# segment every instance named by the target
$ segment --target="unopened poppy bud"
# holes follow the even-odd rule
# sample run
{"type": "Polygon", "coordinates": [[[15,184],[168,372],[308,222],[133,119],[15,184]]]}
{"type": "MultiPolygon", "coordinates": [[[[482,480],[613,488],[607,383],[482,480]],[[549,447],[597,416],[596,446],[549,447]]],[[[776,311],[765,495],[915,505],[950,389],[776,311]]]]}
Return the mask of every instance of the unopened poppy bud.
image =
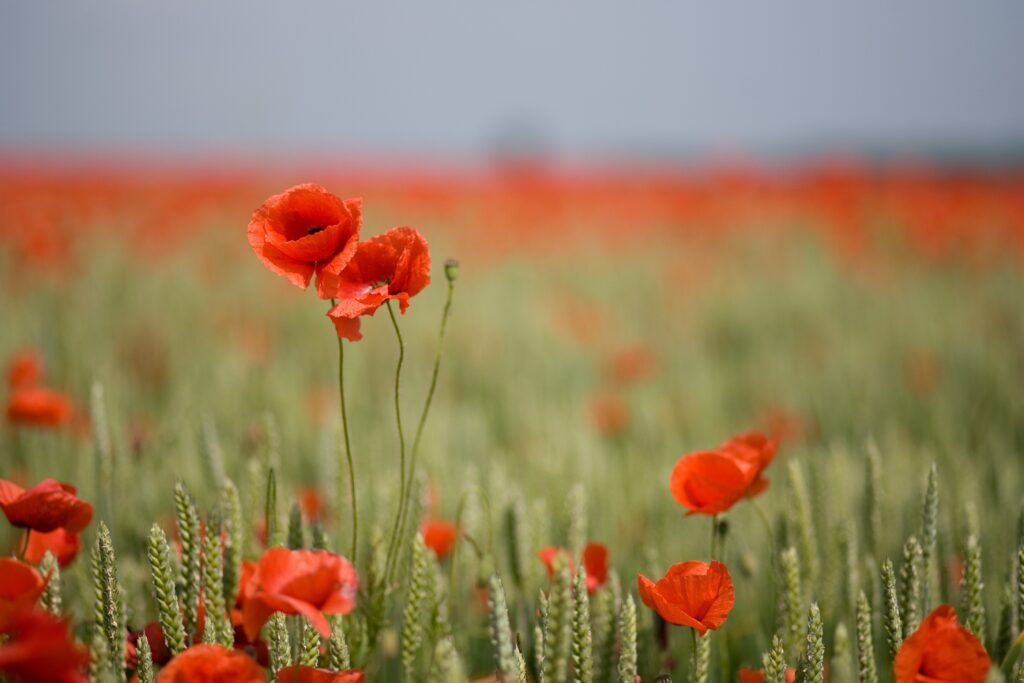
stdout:
{"type": "Polygon", "coordinates": [[[449,282],[453,282],[458,278],[459,262],[453,258],[448,258],[444,264],[444,270],[446,278],[449,282]]]}

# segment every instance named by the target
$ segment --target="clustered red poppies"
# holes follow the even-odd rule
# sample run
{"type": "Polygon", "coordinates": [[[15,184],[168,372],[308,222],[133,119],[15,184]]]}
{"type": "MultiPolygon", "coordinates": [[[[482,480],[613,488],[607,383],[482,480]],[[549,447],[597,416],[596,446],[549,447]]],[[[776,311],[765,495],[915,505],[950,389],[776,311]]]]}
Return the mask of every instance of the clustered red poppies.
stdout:
{"type": "MultiPolygon", "coordinates": [[[[582,561],[587,591],[592,593],[607,582],[608,570],[608,551],[605,545],[598,543],[589,543],[584,548],[582,554],[582,561]]],[[[566,549],[553,546],[548,546],[538,551],[538,556],[545,566],[549,579],[554,576],[556,558],[564,556],[571,573],[575,573],[575,565],[570,552],[566,549]]]]}
{"type": "Polygon", "coordinates": [[[427,241],[412,227],[397,227],[363,241],[359,241],[362,219],[361,198],[342,200],[317,184],[302,184],[268,199],[253,215],[248,227],[249,244],[267,268],[305,289],[315,273],[318,297],[334,302],[328,312],[339,337],[355,341],[361,339],[360,318],[365,315],[373,315],[381,305],[396,299],[402,314],[408,309],[410,299],[429,284],[430,259],[427,241]]]}

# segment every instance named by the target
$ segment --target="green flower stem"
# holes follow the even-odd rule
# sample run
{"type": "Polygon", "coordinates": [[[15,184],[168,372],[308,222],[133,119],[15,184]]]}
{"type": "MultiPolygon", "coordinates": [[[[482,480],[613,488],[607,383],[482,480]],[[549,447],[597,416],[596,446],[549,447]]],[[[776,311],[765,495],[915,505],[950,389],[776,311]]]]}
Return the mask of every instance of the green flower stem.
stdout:
{"type": "Polygon", "coordinates": [[[343,438],[349,478],[349,486],[351,502],[351,516],[352,524],[350,558],[354,566],[357,559],[358,517],[355,478],[355,473],[349,435],[344,386],[344,338],[338,337],[339,362],[338,379],[343,438]]]}
{"type": "Polygon", "coordinates": [[[396,367],[394,389],[394,399],[396,419],[400,448],[400,477],[399,506],[392,529],[385,565],[385,581],[389,581],[394,562],[398,549],[400,536],[399,529],[403,507],[403,502],[406,497],[406,453],[404,432],[402,424],[400,402],[400,383],[405,351],[402,335],[390,301],[385,302],[395,332],[399,347],[399,355],[396,367]]]}

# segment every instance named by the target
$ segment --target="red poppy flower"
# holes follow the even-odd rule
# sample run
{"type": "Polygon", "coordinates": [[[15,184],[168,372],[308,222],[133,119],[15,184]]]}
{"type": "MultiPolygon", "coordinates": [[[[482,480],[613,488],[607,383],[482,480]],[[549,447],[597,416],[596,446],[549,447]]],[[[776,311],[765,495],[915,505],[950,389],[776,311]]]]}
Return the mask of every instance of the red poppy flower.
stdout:
{"type": "Polygon", "coordinates": [[[271,197],[253,214],[248,226],[248,239],[255,252],[268,269],[287,278],[295,285],[306,289],[314,273],[317,277],[318,294],[322,298],[331,298],[338,284],[338,277],[356,251],[361,224],[361,198],[342,200],[317,184],[303,184],[271,197]]]}
{"type": "Polygon", "coordinates": [[[68,621],[57,619],[42,610],[30,609],[17,613],[3,629],[8,638],[0,647],[0,671],[19,681],[45,681],[49,683],[89,683],[82,670],[89,663],[89,656],[85,649],[77,646],[71,638],[68,621]]]}
{"type": "MultiPolygon", "coordinates": [[[[739,683],[764,683],[766,675],[763,670],[752,670],[746,667],[741,667],[739,671],[739,683]]],[[[794,683],[796,678],[796,670],[793,668],[787,668],[785,671],[785,679],[786,683],[794,683]]]]}
{"type": "Polygon", "coordinates": [[[458,534],[456,526],[451,522],[433,519],[423,521],[420,531],[425,545],[432,550],[439,559],[446,557],[451,551],[458,534]]]}
{"type": "Polygon", "coordinates": [[[24,557],[28,561],[35,564],[40,564],[47,549],[53,554],[60,567],[66,567],[72,562],[80,551],[82,546],[80,534],[59,528],[51,532],[45,532],[31,531],[24,557]]]}
{"type": "Polygon", "coordinates": [[[5,629],[10,622],[20,613],[33,606],[45,589],[46,582],[37,570],[29,565],[12,558],[0,558],[0,630],[5,629]]]}
{"type": "MultiPolygon", "coordinates": [[[[583,566],[586,573],[586,584],[588,592],[592,593],[606,582],[608,573],[608,550],[602,543],[588,543],[583,550],[583,566]]],[[[539,551],[538,556],[544,564],[550,580],[554,574],[554,561],[559,554],[567,559],[571,573],[575,573],[575,564],[567,549],[550,546],[539,551]]]]}
{"type": "Polygon", "coordinates": [[[606,366],[606,373],[612,381],[618,384],[626,384],[644,379],[652,373],[655,363],[654,355],[648,346],[640,344],[622,349],[612,355],[608,360],[606,366]]]}
{"type": "Polygon", "coordinates": [[[726,511],[746,495],[756,476],[756,468],[733,454],[720,451],[699,451],[686,454],[678,460],[671,473],[670,484],[671,493],[678,503],[689,510],[687,514],[716,514],[726,511]]]}
{"type": "Polygon", "coordinates": [[[768,480],[762,477],[763,472],[772,461],[778,446],[778,442],[759,433],[751,432],[729,438],[718,450],[735,458],[740,461],[753,467],[754,471],[753,478],[745,495],[752,497],[761,493],[768,488],[768,480]]]}
{"type": "Polygon", "coordinates": [[[607,391],[601,391],[594,396],[590,405],[591,418],[599,432],[605,436],[612,437],[619,435],[627,428],[629,421],[629,410],[627,404],[618,394],[607,391]]]}
{"type": "Polygon", "coordinates": [[[291,666],[280,669],[274,683],[364,683],[364,673],[359,670],[349,670],[341,672],[335,672],[325,669],[319,669],[307,666],[291,666]]]}
{"type": "Polygon", "coordinates": [[[242,621],[247,636],[251,641],[274,611],[289,614],[303,614],[325,639],[330,633],[330,626],[322,613],[347,614],[354,608],[358,581],[355,569],[345,558],[325,551],[273,548],[264,552],[245,590],[246,595],[242,608],[242,621]]]}
{"type": "Polygon", "coordinates": [[[156,678],[157,683],[266,683],[266,677],[262,668],[251,658],[241,651],[227,649],[220,645],[208,644],[193,645],[172,659],[159,673],[156,678]]]}
{"type": "Polygon", "coordinates": [[[361,339],[359,317],[365,315],[373,315],[380,306],[390,299],[397,299],[402,314],[408,309],[410,299],[429,284],[430,257],[426,239],[412,227],[398,227],[360,243],[354,256],[340,275],[340,283],[335,294],[339,302],[327,312],[334,323],[339,337],[355,341],[361,339]]]}
{"type": "Polygon", "coordinates": [[[25,349],[15,354],[11,359],[8,366],[8,386],[11,390],[37,385],[43,378],[43,364],[40,354],[33,349],[25,349]]]}
{"type": "Polygon", "coordinates": [[[325,508],[325,503],[320,493],[316,487],[308,486],[302,489],[299,493],[299,503],[303,514],[308,521],[313,522],[322,518],[325,508]]]}
{"type": "Polygon", "coordinates": [[[894,662],[895,683],[954,683],[984,683],[991,661],[982,644],[972,633],[958,624],[954,608],[948,605],[941,605],[925,618],[916,631],[903,642],[894,662]]]}
{"type": "Polygon", "coordinates": [[[11,423],[41,427],[60,427],[69,423],[74,415],[71,401],[61,392],[41,387],[24,386],[12,390],[8,398],[6,413],[8,419],[11,423]]]}
{"type": "Polygon", "coordinates": [[[716,629],[724,623],[734,604],[734,589],[730,574],[724,564],[715,560],[709,564],[697,560],[673,564],[663,578],[656,583],[638,574],[638,591],[645,605],[657,611],[668,623],[695,628],[703,636],[708,629],[716,629]]]}
{"type": "Polygon", "coordinates": [[[71,532],[80,532],[90,523],[93,513],[92,505],[76,497],[76,490],[73,486],[61,483],[53,479],[46,479],[27,491],[7,480],[0,480],[0,506],[11,524],[17,527],[27,528],[34,531],[49,532],[61,528],[71,532]]]}

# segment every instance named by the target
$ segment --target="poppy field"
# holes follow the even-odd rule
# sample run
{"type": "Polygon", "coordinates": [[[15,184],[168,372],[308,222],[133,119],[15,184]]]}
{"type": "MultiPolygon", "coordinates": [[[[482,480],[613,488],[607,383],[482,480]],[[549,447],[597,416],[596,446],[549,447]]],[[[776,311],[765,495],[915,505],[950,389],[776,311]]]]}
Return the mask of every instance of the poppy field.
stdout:
{"type": "Polygon", "coordinates": [[[485,172],[408,168],[217,169],[0,167],[0,359],[4,364],[0,467],[0,681],[163,681],[619,683],[651,682],[1024,683],[1024,173],[1013,169],[970,169],[833,160],[796,165],[720,164],[686,169],[553,169],[513,162],[485,172]]]}

